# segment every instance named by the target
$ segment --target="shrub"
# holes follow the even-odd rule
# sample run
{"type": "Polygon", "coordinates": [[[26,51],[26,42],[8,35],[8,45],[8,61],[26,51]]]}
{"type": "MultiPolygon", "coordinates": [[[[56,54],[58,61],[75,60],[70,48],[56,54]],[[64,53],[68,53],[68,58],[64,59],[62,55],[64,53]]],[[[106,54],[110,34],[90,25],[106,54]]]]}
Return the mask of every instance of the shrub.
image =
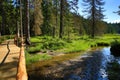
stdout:
{"type": "Polygon", "coordinates": [[[42,47],[42,45],[38,44],[40,45],[37,45],[33,47],[28,48],[28,50],[26,50],[30,53],[35,53],[40,52],[40,51],[42,47]]]}
{"type": "Polygon", "coordinates": [[[61,40],[49,40],[51,41],[47,41],[43,44],[42,48],[45,49],[55,50],[63,48],[64,45],[65,47],[65,42],[61,40]]]}
{"type": "Polygon", "coordinates": [[[111,49],[110,47],[111,54],[115,56],[115,57],[119,57],[120,55],[120,44],[116,39],[115,41],[111,43],[111,49]]]}

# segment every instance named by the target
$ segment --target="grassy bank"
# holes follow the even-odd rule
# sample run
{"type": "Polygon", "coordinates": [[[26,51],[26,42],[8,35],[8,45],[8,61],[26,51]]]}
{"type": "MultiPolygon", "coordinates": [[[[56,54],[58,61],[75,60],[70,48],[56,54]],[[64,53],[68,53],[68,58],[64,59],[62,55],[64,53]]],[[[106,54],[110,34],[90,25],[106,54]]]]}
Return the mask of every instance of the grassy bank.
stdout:
{"type": "MultiPolygon", "coordinates": [[[[103,43],[105,44],[109,44],[110,46],[111,42],[116,41],[114,40],[120,41],[119,35],[105,35],[103,36],[98,36],[93,39],[92,39],[87,36],[82,36],[78,37],[78,36],[74,38],[73,38],[70,40],[66,39],[62,39],[54,38],[47,36],[41,36],[33,37],[31,38],[32,44],[29,48],[26,53],[27,70],[29,77],[29,79],[32,80],[35,78],[37,78],[34,80],[38,80],[40,77],[42,80],[42,76],[47,76],[47,71],[48,71],[55,68],[60,65],[61,65],[61,63],[65,61],[69,61],[70,59],[74,59],[74,58],[79,56],[83,54],[83,51],[85,51],[91,48],[92,47],[97,47],[99,42],[100,45],[102,42],[102,46],[104,46],[103,43]],[[49,53],[59,54],[60,53],[64,53],[63,55],[55,56],[50,56],[49,53]]],[[[47,78],[46,80],[48,80],[47,78]]],[[[44,80],[44,77],[43,78],[44,80]]]]}
{"type": "MultiPolygon", "coordinates": [[[[101,44],[102,43],[110,45],[112,43],[110,42],[116,41],[114,40],[120,41],[120,36],[116,34],[112,35],[108,34],[107,35],[99,36],[97,36],[93,39],[92,39],[87,36],[77,36],[73,37],[69,40],[65,38],[64,39],[54,38],[53,38],[49,36],[43,36],[31,37],[31,39],[32,45],[28,48],[26,57],[27,61],[26,60],[27,64],[43,60],[49,59],[52,57],[48,55],[50,51],[51,52],[55,54],[60,53],[72,53],[77,52],[84,51],[92,47],[95,47],[99,44],[97,43],[101,44]],[[36,54],[39,53],[44,53],[44,55],[42,54],[36,54]]],[[[103,44],[102,46],[104,46],[103,44]]]]}

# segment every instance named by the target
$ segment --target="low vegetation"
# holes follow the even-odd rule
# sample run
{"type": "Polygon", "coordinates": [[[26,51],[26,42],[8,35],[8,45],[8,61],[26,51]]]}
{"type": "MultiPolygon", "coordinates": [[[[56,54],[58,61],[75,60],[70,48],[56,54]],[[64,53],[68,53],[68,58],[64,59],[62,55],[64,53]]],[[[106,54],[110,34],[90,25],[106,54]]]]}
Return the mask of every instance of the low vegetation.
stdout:
{"type": "Polygon", "coordinates": [[[112,42],[110,50],[112,55],[114,55],[116,57],[120,57],[120,42],[116,40],[113,42],[112,42]]]}
{"type": "MultiPolygon", "coordinates": [[[[30,41],[35,40],[36,40],[36,42],[34,41],[32,43],[33,45],[27,50],[31,50],[31,48],[38,46],[39,46],[39,50],[40,51],[38,52],[33,51],[36,53],[32,54],[34,53],[27,53],[26,58],[29,57],[27,58],[31,57],[31,60],[27,59],[27,70],[29,74],[27,74],[31,77],[29,77],[31,80],[35,78],[36,78],[40,79],[39,78],[38,76],[42,76],[41,77],[46,75],[46,77],[48,73],[45,71],[49,71],[49,69],[56,68],[56,66],[60,65],[63,61],[67,61],[83,54],[83,52],[81,52],[91,48],[92,47],[97,47],[98,45],[98,44],[102,44],[101,47],[105,46],[103,44],[106,44],[107,44],[107,46],[112,44],[114,40],[120,41],[119,35],[105,35],[101,37],[99,37],[99,36],[93,39],[92,39],[87,36],[76,37],[69,40],[69,41],[66,39],[58,39],[56,38],[52,39],[52,37],[47,36],[49,37],[43,36],[41,37],[39,36],[31,38],[32,40],[30,41]],[[55,54],[61,53],[65,53],[63,55],[53,56],[49,56],[49,52],[48,52],[49,50],[53,51],[51,52],[55,54]],[[52,43],[54,45],[52,49],[51,47],[53,46],[49,45],[52,43]],[[42,52],[43,49],[46,50],[46,51],[42,52]],[[38,57],[41,56],[47,56],[43,58],[44,57],[38,57]],[[38,53],[40,52],[41,53],[43,54],[40,54],[38,53]],[[33,56],[33,60],[32,58],[31,56],[33,56]],[[36,75],[33,74],[37,73],[36,74],[36,75]],[[37,57],[34,56],[36,55],[37,57]],[[55,46],[55,50],[54,48],[55,46]]],[[[111,75],[112,75],[111,70],[110,71],[110,75],[111,75]]],[[[115,80],[113,79],[112,79],[110,80],[115,80]]],[[[113,68],[112,70],[114,70],[113,68]]],[[[112,77],[112,76],[109,76],[111,77],[112,77]]],[[[44,77],[43,78],[44,80],[44,77]]]]}
{"type": "Polygon", "coordinates": [[[31,39],[32,45],[28,48],[26,52],[28,53],[26,54],[30,54],[25,56],[27,57],[25,58],[28,58],[32,56],[28,56],[31,55],[38,56],[37,57],[36,57],[33,57],[33,59],[34,61],[30,61],[32,60],[32,58],[31,59],[27,59],[27,64],[34,62],[40,61],[40,58],[42,57],[38,58],[37,58],[39,56],[42,56],[41,55],[37,53],[41,53],[47,56],[41,59],[41,60],[45,60],[50,58],[47,58],[50,52],[57,55],[59,53],[72,53],[77,52],[84,51],[92,47],[100,46],[104,46],[108,45],[107,46],[111,45],[112,42],[116,40],[119,41],[120,41],[119,35],[115,35],[117,34],[113,35],[107,34],[108,35],[104,35],[100,37],[98,35],[96,38],[92,39],[87,36],[83,36],[77,37],[79,36],[72,37],[72,39],[69,39],[69,40],[65,38],[63,39],[53,38],[49,36],[42,36],[32,37],[31,39]],[[35,60],[34,59],[35,58],[36,58],[35,60]]]}
{"type": "Polygon", "coordinates": [[[9,39],[13,39],[14,37],[14,35],[6,35],[4,36],[0,36],[0,43],[1,43],[6,40],[9,39]]]}
{"type": "Polygon", "coordinates": [[[51,56],[50,56],[46,54],[29,54],[27,51],[25,55],[28,57],[26,57],[26,61],[27,65],[38,61],[44,60],[51,59],[51,56]]]}

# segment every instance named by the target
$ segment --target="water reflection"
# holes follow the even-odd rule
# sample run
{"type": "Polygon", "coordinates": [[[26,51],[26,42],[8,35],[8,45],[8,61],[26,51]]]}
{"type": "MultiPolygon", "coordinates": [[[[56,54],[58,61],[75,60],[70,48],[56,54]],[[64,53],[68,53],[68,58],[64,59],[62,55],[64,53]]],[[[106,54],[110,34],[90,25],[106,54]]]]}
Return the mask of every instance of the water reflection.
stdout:
{"type": "Polygon", "coordinates": [[[64,78],[66,79],[63,80],[109,80],[107,74],[106,70],[107,68],[107,64],[108,62],[112,62],[114,59],[114,55],[113,57],[110,53],[110,47],[105,47],[105,48],[93,51],[88,52],[80,58],[87,58],[85,62],[86,64],[86,68],[82,71],[80,75],[78,75],[72,74],[64,78]]]}

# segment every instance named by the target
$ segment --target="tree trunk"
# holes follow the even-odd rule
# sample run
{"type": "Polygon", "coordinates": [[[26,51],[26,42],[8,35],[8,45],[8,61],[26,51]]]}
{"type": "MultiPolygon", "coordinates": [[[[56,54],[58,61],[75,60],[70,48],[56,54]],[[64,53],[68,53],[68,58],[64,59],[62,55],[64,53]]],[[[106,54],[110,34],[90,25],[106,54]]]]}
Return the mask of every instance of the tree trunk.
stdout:
{"type": "Polygon", "coordinates": [[[30,39],[30,27],[29,23],[30,25],[29,20],[29,0],[26,0],[26,40],[25,40],[27,45],[30,45],[31,44],[30,39]]]}
{"type": "Polygon", "coordinates": [[[95,0],[92,0],[92,32],[91,37],[94,38],[95,34],[95,0]]]}
{"type": "Polygon", "coordinates": [[[22,4],[21,0],[20,1],[20,22],[21,34],[21,46],[23,43],[23,32],[22,19],[22,4]]]}
{"type": "Polygon", "coordinates": [[[60,5],[60,27],[59,38],[62,38],[63,32],[63,0],[61,0],[60,5]]]}
{"type": "Polygon", "coordinates": [[[2,23],[1,30],[2,32],[1,31],[2,35],[5,35],[6,21],[6,19],[5,10],[3,8],[3,3],[2,5],[2,9],[1,12],[2,10],[1,16],[2,14],[2,23]]]}

